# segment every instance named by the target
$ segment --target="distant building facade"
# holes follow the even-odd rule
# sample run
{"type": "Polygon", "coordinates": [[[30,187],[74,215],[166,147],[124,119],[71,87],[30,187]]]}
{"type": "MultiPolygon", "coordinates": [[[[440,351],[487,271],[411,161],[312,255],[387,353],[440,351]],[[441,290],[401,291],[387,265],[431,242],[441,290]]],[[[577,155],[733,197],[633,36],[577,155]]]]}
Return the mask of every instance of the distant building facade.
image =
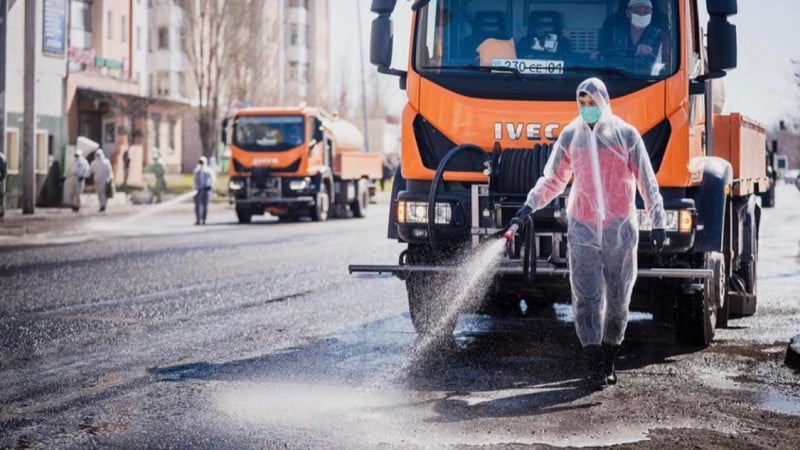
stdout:
{"type": "MultiPolygon", "coordinates": [[[[67,50],[67,35],[68,19],[67,0],[36,0],[35,64],[36,68],[35,143],[35,177],[37,184],[37,192],[44,181],[51,159],[59,159],[66,142],[64,105],[67,50]]],[[[5,98],[6,118],[4,135],[4,148],[8,165],[8,176],[6,180],[6,206],[10,208],[20,207],[21,191],[21,174],[23,158],[24,69],[25,19],[26,1],[6,2],[10,8],[7,13],[6,30],[6,48],[0,51],[6,51],[5,98]]]]}

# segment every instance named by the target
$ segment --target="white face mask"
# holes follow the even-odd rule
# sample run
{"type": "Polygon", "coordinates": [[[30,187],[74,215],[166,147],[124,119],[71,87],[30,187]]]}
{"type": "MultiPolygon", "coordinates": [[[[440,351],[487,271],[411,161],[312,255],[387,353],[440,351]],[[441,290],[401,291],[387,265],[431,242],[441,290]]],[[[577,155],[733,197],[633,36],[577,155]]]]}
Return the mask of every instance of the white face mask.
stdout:
{"type": "Polygon", "coordinates": [[[634,27],[639,28],[646,28],[651,22],[652,14],[642,15],[632,14],[631,15],[631,22],[634,27]]]}

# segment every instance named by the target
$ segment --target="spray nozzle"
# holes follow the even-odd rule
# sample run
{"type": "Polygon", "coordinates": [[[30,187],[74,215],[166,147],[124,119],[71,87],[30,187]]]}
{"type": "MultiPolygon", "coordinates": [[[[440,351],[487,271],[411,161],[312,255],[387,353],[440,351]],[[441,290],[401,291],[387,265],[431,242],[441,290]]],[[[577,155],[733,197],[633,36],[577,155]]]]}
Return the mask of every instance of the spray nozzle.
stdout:
{"type": "Polygon", "coordinates": [[[501,236],[509,242],[512,241],[514,237],[517,233],[519,230],[519,224],[515,223],[512,223],[508,230],[501,236]]]}

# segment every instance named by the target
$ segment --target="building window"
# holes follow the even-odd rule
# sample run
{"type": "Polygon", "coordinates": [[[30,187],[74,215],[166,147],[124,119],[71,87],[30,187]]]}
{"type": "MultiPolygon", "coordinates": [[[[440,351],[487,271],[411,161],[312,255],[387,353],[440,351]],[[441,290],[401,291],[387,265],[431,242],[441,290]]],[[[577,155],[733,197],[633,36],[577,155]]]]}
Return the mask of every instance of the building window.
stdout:
{"type": "Polygon", "coordinates": [[[186,83],[186,77],[184,73],[179,71],[178,76],[178,91],[180,96],[186,98],[189,96],[188,93],[188,87],[186,83]]]}
{"type": "Polygon", "coordinates": [[[160,27],[158,30],[158,49],[169,49],[169,27],[160,27]]]}
{"type": "Polygon", "coordinates": [[[20,139],[19,141],[20,134],[19,129],[16,128],[6,127],[5,148],[7,160],[7,171],[10,173],[18,173],[19,169],[19,151],[20,139]]]}
{"type": "Polygon", "coordinates": [[[121,34],[121,40],[122,42],[126,42],[127,38],[127,29],[126,16],[122,14],[121,19],[121,28],[120,26],[121,34]]]}
{"type": "Polygon", "coordinates": [[[169,72],[159,72],[157,75],[157,89],[156,91],[157,95],[166,96],[170,96],[170,76],[169,72]]]}
{"type": "Polygon", "coordinates": [[[46,174],[48,167],[48,158],[50,154],[50,147],[49,149],[50,140],[48,132],[44,130],[37,130],[35,138],[35,172],[38,174],[46,174]]]}
{"type": "Polygon", "coordinates": [[[290,61],[289,64],[289,71],[288,76],[289,80],[294,81],[298,80],[298,62],[296,61],[290,61]]]}
{"type": "Polygon", "coordinates": [[[107,38],[109,39],[113,39],[113,15],[111,11],[110,11],[108,12],[107,13],[107,38]]]}
{"type": "Polygon", "coordinates": [[[175,138],[176,130],[176,121],[173,119],[169,121],[169,137],[168,135],[169,143],[169,149],[170,153],[175,153],[176,149],[175,142],[176,142],[175,138]]]}
{"type": "Polygon", "coordinates": [[[136,28],[136,47],[137,51],[141,50],[141,28],[142,27],[138,26],[136,28]]]}
{"type": "Polygon", "coordinates": [[[303,65],[301,77],[300,79],[305,82],[309,82],[309,63],[304,63],[303,65]]]}
{"type": "Polygon", "coordinates": [[[156,154],[160,154],[160,125],[161,119],[160,115],[154,115],[152,119],[153,121],[154,148],[156,152],[156,154]]]}
{"type": "Polygon", "coordinates": [[[290,45],[298,45],[299,36],[298,31],[298,25],[296,24],[290,24],[290,45]]]}
{"type": "Polygon", "coordinates": [[[72,2],[72,8],[70,22],[71,28],[82,30],[86,32],[91,32],[92,27],[91,20],[91,4],[86,1],[77,0],[72,2]]]}

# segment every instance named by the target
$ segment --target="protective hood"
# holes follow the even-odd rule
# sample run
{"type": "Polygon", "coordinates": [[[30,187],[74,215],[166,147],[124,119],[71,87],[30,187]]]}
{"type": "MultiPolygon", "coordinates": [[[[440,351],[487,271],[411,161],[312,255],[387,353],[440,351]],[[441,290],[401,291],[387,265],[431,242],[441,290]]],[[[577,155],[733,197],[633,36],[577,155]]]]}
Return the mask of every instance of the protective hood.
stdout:
{"type": "Polygon", "coordinates": [[[104,153],[102,149],[98,149],[95,154],[97,158],[101,158],[102,159],[104,157],[104,153]]]}
{"type": "Polygon", "coordinates": [[[598,78],[593,77],[585,80],[580,83],[576,91],[576,102],[580,94],[584,92],[590,96],[596,103],[600,109],[601,113],[600,122],[605,118],[610,118],[613,114],[611,109],[610,100],[607,88],[603,81],[598,78]]]}

